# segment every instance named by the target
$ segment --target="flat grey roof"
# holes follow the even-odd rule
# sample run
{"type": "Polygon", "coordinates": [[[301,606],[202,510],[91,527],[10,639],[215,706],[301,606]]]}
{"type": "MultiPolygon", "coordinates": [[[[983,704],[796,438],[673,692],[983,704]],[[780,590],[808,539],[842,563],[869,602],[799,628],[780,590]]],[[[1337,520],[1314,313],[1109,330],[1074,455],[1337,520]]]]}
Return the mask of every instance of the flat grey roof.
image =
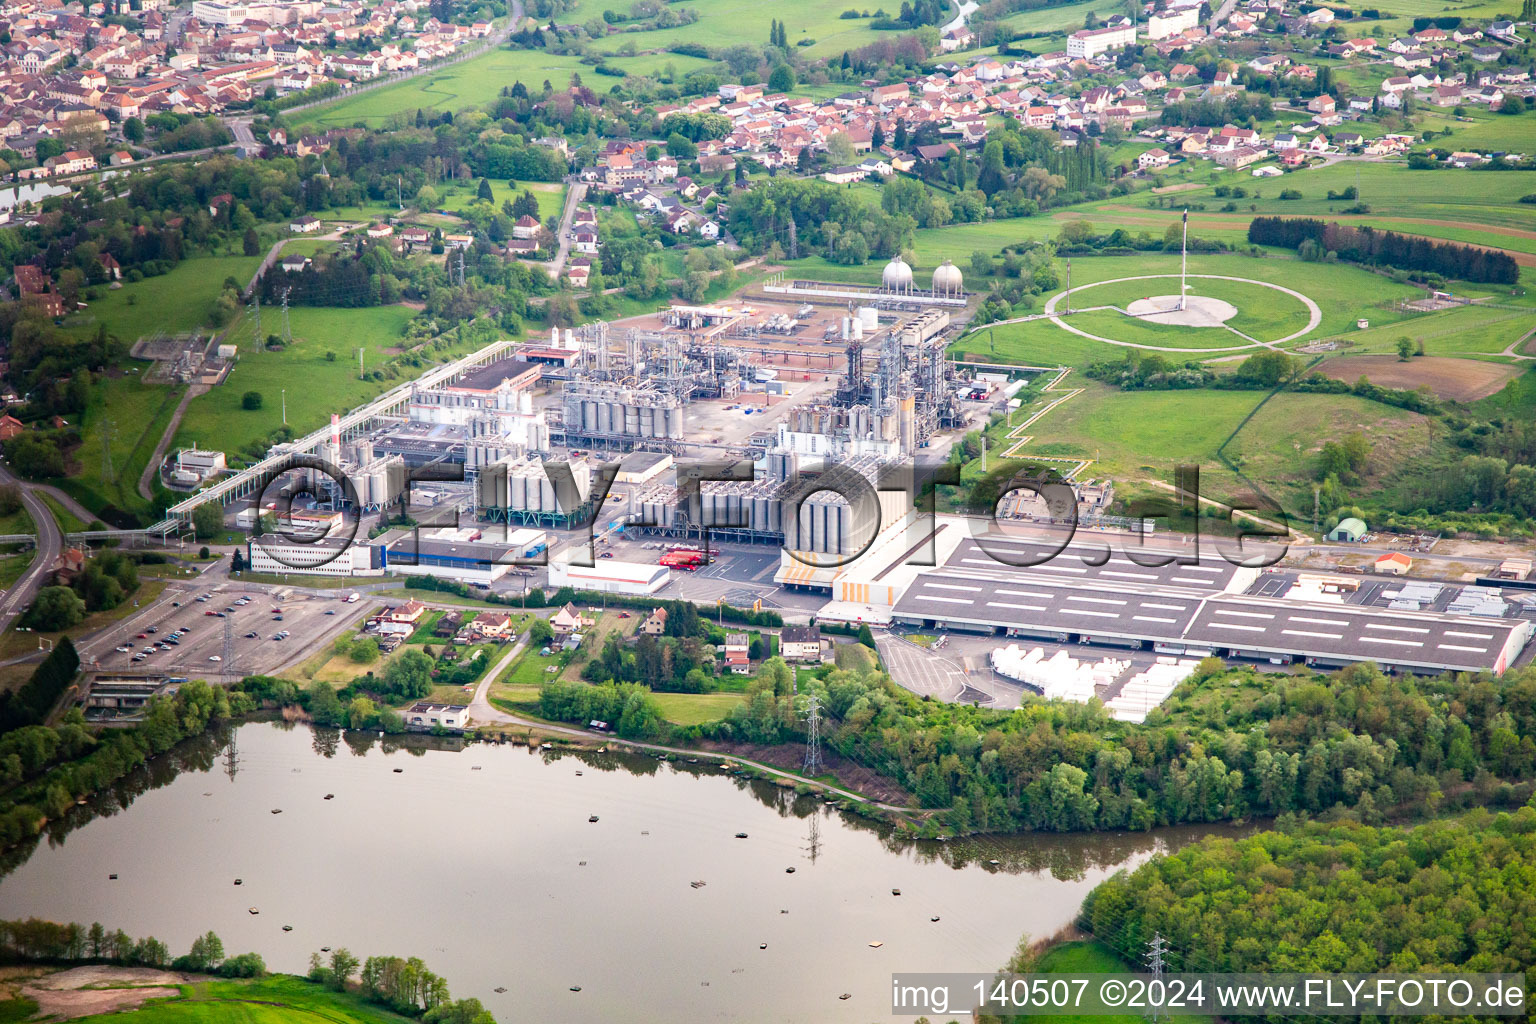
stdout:
{"type": "MultiPolygon", "coordinates": [[[[1278,596],[1290,588],[1286,573],[1265,574],[1252,593],[1238,593],[1253,575],[1220,559],[1201,558],[1198,565],[1147,566],[1119,551],[1094,566],[1103,546],[1091,542],[1067,547],[1052,559],[1025,568],[1000,564],[972,540],[965,540],[943,566],[918,575],[897,602],[892,613],[903,621],[925,620],[956,625],[1215,648],[1343,662],[1369,660],[1389,665],[1436,670],[1502,670],[1529,638],[1533,629],[1530,619],[1450,615],[1441,610],[1405,611],[1388,608],[1378,592],[1351,595],[1351,603],[1299,602],[1278,596]]],[[[1010,543],[1006,550],[1041,557],[1055,549],[1051,544],[1010,543]]],[[[1456,588],[1447,584],[1439,609],[1456,588]]]]}

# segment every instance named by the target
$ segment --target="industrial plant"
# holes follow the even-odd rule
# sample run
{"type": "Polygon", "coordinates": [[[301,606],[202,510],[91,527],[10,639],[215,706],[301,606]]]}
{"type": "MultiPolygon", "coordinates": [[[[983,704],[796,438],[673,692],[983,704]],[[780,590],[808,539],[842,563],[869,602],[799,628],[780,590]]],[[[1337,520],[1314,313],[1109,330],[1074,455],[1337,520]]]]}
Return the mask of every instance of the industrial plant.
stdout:
{"type": "MultiPolygon", "coordinates": [[[[929,289],[916,288],[911,267],[898,256],[884,268],[880,288],[773,278],[714,305],[669,304],[645,315],[551,331],[536,341],[500,342],[391,391],[364,407],[332,417],[331,427],[274,449],[265,462],[219,479],[169,512],[184,520],[196,505],[209,499],[236,506],[260,503],[274,473],[296,457],[315,456],[320,462],[283,486],[325,509],[365,515],[409,504],[490,522],[559,529],[590,516],[598,465],[635,453],[752,463],[752,478],[705,482],[689,495],[670,472],[652,472],[621,482],[624,524],[636,533],[698,539],[705,531],[737,540],[780,545],[807,552],[848,553],[869,515],[832,491],[788,493],[794,482],[831,465],[874,482],[883,466],[911,456],[982,412],[969,380],[962,380],[945,351],[969,309],[961,271],[947,260],[934,271],[929,289]],[[545,463],[569,467],[572,492],[561,494],[545,463]]],[[[185,455],[175,469],[188,480],[185,455]]]]}

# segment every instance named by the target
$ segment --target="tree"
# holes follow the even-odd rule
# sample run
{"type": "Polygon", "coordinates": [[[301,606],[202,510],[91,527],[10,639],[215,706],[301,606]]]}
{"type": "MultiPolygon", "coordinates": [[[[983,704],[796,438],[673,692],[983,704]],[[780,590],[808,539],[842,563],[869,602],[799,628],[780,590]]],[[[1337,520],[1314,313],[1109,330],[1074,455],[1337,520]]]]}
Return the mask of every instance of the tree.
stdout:
{"type": "Polygon", "coordinates": [[[489,202],[493,201],[494,196],[491,184],[487,178],[481,177],[477,190],[477,199],[489,202]]]}
{"type": "Polygon", "coordinates": [[[241,404],[243,409],[247,411],[254,411],[262,408],[263,400],[262,393],[252,390],[246,392],[242,395],[241,404]]]}
{"type": "Polygon", "coordinates": [[[380,649],[377,639],[370,637],[364,637],[357,640],[350,645],[348,655],[353,662],[359,664],[369,664],[377,660],[380,654],[380,649]]]}
{"type": "Polygon", "coordinates": [[[413,648],[404,652],[389,663],[384,672],[383,681],[386,688],[391,692],[405,698],[418,698],[426,696],[431,688],[432,659],[419,650],[413,648]]]}
{"type": "Polygon", "coordinates": [[[851,138],[845,132],[835,131],[826,139],[826,149],[829,159],[838,166],[850,164],[854,158],[855,152],[851,138]]]}
{"type": "Polygon", "coordinates": [[[210,538],[218,534],[223,526],[223,508],[219,503],[210,501],[201,504],[194,508],[192,515],[192,521],[195,537],[200,540],[210,538]]]}
{"type": "Polygon", "coordinates": [[[341,947],[332,952],[329,967],[326,973],[326,980],[332,987],[338,990],[344,990],[350,977],[357,972],[359,965],[358,959],[345,948],[341,947]]]}
{"type": "Polygon", "coordinates": [[[546,619],[535,619],[528,630],[528,637],[530,645],[537,648],[546,645],[554,639],[554,630],[546,619]]]}
{"type": "Polygon", "coordinates": [[[697,156],[697,147],[691,140],[679,133],[674,132],[667,138],[667,151],[669,155],[678,160],[691,160],[697,156]]]}
{"type": "Polygon", "coordinates": [[[328,726],[340,725],[343,720],[344,711],[335,691],[329,684],[322,681],[316,681],[309,689],[306,694],[307,699],[306,708],[312,719],[318,724],[328,726]]]}
{"type": "Polygon", "coordinates": [[[124,122],[123,129],[125,139],[136,144],[143,142],[145,135],[145,127],[143,121],[137,117],[130,117],[124,122]]]}
{"type": "Polygon", "coordinates": [[[1412,339],[1407,336],[1400,336],[1396,342],[1396,348],[1400,361],[1408,362],[1412,358],[1414,351],[1414,345],[1412,339]]]}
{"type": "Polygon", "coordinates": [[[212,931],[193,939],[190,951],[185,960],[190,970],[204,972],[216,969],[225,958],[222,940],[212,931]]]}
{"type": "Polygon", "coordinates": [[[231,563],[231,572],[236,573],[244,571],[246,567],[245,559],[242,551],[237,548],[232,554],[231,563]]]}
{"type": "Polygon", "coordinates": [[[5,453],[8,460],[19,473],[30,479],[41,479],[63,476],[65,471],[63,455],[56,443],[52,439],[30,433],[24,433],[5,444],[5,453]]]}
{"type": "Polygon", "coordinates": [[[795,88],[796,79],[793,69],[787,64],[778,64],[770,74],[768,80],[768,89],[773,92],[787,92],[795,88]]]}
{"type": "Polygon", "coordinates": [[[78,624],[85,616],[85,604],[70,588],[61,586],[49,586],[39,591],[23,621],[29,628],[42,632],[57,632],[78,624]]]}

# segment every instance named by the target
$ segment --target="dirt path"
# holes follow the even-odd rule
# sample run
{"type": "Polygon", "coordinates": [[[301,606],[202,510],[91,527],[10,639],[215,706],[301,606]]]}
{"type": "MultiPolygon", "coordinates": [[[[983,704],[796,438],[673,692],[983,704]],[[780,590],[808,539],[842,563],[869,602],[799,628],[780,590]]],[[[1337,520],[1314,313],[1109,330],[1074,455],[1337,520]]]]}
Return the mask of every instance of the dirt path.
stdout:
{"type": "Polygon", "coordinates": [[[723,767],[737,764],[748,765],[759,771],[809,786],[819,791],[842,797],[858,803],[900,813],[910,813],[913,808],[883,802],[840,787],[810,779],[767,763],[739,755],[629,740],[610,735],[596,734],[584,729],[535,721],[506,713],[490,704],[488,695],[492,681],[498,677],[523,649],[528,641],[524,639],[507,652],[483,677],[470,703],[470,718],[475,724],[512,725],[534,729],[544,733],[578,738],[590,743],[596,741],[611,747],[621,747],[645,753],[662,753],[693,758],[702,757],[718,760],[723,767]]]}
{"type": "Polygon", "coordinates": [[[106,966],[86,966],[47,974],[24,982],[20,987],[22,994],[39,1005],[38,1017],[61,1020],[136,1009],[147,1000],[180,996],[179,986],[195,980],[193,976],[175,972],[144,968],[129,968],[106,966]]]}

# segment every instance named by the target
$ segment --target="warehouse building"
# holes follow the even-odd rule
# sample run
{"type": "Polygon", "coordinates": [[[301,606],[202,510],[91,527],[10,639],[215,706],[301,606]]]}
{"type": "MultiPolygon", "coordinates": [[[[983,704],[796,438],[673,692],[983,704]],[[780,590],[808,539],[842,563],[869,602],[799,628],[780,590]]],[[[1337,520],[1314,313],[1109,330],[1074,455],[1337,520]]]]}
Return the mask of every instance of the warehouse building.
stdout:
{"type": "Polygon", "coordinates": [[[449,529],[413,531],[388,543],[385,564],[391,571],[406,575],[424,575],[487,587],[504,576],[521,559],[518,550],[510,542],[486,539],[481,530],[471,527],[449,529]]]}
{"type": "Polygon", "coordinates": [[[1106,543],[1127,539],[1082,534],[1057,552],[1052,545],[995,538],[967,538],[936,568],[919,573],[891,609],[891,621],[927,630],[944,629],[1050,641],[1155,650],[1162,654],[1227,657],[1330,668],[1371,660],[1390,670],[1437,672],[1450,670],[1504,672],[1528,644],[1534,631],[1531,613],[1522,602],[1505,600],[1494,588],[1463,588],[1435,584],[1408,592],[1407,585],[1384,583],[1372,588],[1323,586],[1295,574],[1235,566],[1213,553],[1156,565],[1154,551],[1106,552],[1106,543]]]}
{"type": "Polygon", "coordinates": [[[568,586],[576,589],[634,596],[653,596],[670,581],[670,570],[664,566],[611,559],[603,559],[590,567],[570,564],[570,552],[565,552],[552,559],[549,566],[549,584],[553,589],[568,586]]]}

